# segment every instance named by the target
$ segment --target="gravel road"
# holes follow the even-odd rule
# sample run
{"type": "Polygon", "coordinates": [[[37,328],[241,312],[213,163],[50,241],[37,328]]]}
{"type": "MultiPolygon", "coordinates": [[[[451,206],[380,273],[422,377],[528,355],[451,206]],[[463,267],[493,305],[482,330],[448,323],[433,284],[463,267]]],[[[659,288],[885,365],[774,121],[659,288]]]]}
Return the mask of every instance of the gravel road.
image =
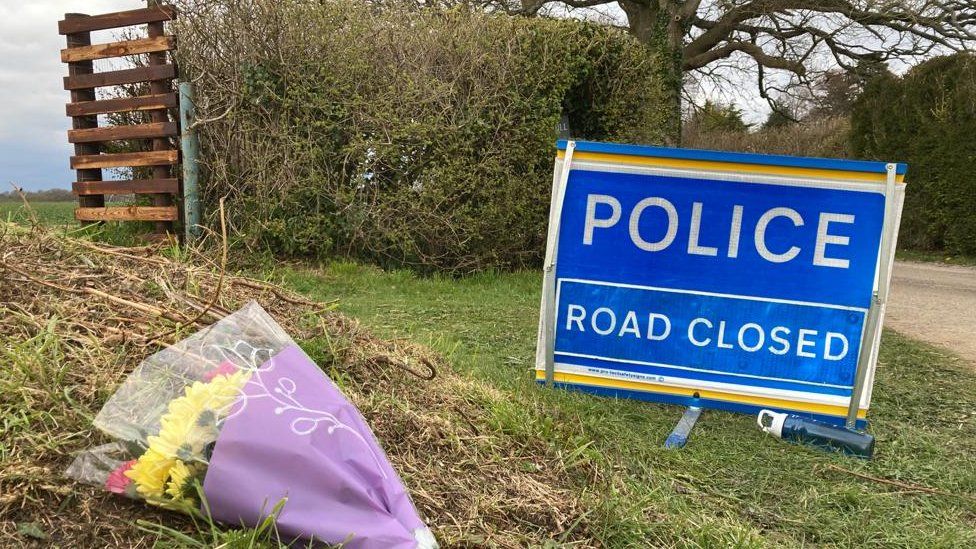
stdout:
{"type": "Polygon", "coordinates": [[[884,324],[906,335],[945,347],[976,365],[976,268],[911,262],[896,262],[894,267],[890,295],[884,324]]]}

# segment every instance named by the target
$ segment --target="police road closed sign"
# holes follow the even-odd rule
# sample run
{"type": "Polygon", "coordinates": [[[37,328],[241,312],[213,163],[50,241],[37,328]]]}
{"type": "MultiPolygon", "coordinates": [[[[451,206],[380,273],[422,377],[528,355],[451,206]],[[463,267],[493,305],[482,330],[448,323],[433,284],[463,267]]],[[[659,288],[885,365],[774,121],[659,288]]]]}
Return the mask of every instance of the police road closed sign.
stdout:
{"type": "Polygon", "coordinates": [[[768,407],[842,424],[850,411],[863,421],[869,402],[885,295],[903,194],[905,165],[577,142],[560,142],[556,165],[537,365],[537,380],[595,393],[752,413],[768,407]]]}

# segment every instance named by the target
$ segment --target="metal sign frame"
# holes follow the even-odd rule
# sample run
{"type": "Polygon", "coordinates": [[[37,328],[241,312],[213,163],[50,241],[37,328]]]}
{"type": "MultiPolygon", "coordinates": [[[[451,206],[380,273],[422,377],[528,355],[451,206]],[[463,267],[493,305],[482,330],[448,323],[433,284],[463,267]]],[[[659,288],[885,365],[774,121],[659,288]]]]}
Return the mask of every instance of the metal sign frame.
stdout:
{"type": "Polygon", "coordinates": [[[876,287],[869,310],[855,375],[855,382],[852,392],[845,425],[852,430],[857,424],[857,414],[864,398],[869,372],[873,380],[873,373],[877,358],[882,330],[882,323],[889,292],[891,274],[894,258],[894,250],[900,218],[900,203],[896,208],[896,164],[889,162],[886,166],[884,217],[882,229],[876,287]]]}
{"type": "MultiPolygon", "coordinates": [[[[846,425],[850,428],[865,426],[866,421],[858,418],[858,412],[869,407],[881,335],[881,330],[890,284],[891,272],[904,195],[904,184],[898,182],[899,165],[891,163],[885,165],[884,208],[881,237],[875,274],[874,291],[866,316],[854,377],[854,385],[847,406],[846,425]]],[[[566,142],[565,153],[555,160],[544,269],[536,359],[536,370],[544,370],[544,378],[539,381],[550,387],[555,385],[555,343],[557,307],[557,277],[558,246],[565,198],[571,170],[575,168],[574,154],[578,144],[571,140],[566,142]]],[[[585,160],[577,164],[600,171],[597,161],[585,160]]],[[[766,177],[751,174],[741,176],[743,181],[766,179],[766,177]]],[[[843,181],[832,181],[828,188],[845,188],[843,181]]],[[[677,175],[688,175],[680,170],[676,170],[677,175]]],[[[655,173],[668,170],[656,168],[655,173]]],[[[808,159],[796,158],[797,163],[808,159]]],[[[859,189],[863,190],[863,184],[857,183],[859,189]]],[[[651,173],[634,170],[633,173],[651,173]]],[[[769,182],[776,183],[774,176],[769,182]]]]}

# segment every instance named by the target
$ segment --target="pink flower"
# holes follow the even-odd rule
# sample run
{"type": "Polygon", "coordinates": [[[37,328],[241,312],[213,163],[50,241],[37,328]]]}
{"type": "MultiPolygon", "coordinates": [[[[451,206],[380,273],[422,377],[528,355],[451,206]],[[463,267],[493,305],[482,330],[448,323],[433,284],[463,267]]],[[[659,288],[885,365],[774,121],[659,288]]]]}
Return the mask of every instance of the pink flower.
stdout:
{"type": "Polygon", "coordinates": [[[206,373],[203,376],[204,381],[209,382],[219,375],[231,375],[237,371],[237,367],[229,361],[224,360],[217,367],[206,373]]]}
{"type": "Polygon", "coordinates": [[[138,460],[131,460],[124,463],[110,473],[105,483],[105,488],[107,491],[119,494],[125,494],[128,486],[132,481],[125,474],[136,462],[138,460]]]}

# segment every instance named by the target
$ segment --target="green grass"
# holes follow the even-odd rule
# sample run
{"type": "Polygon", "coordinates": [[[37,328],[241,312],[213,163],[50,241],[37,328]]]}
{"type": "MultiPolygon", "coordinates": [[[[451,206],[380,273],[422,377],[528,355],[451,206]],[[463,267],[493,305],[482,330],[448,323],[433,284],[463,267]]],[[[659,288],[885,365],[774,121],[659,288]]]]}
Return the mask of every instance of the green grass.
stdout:
{"type": "MultiPolygon", "coordinates": [[[[31,204],[39,223],[48,226],[55,226],[59,227],[66,226],[76,227],[77,223],[74,218],[74,210],[77,204],[73,202],[37,202],[31,204]]],[[[21,201],[0,201],[0,219],[21,223],[30,223],[30,218],[21,201]]]]}
{"type": "Polygon", "coordinates": [[[976,545],[976,376],[971,365],[934,348],[886,331],[871,416],[878,441],[876,459],[863,461],[787,444],[760,433],[752,417],[713,411],[705,412],[685,450],[671,451],[661,445],[683,412],[676,407],[602,398],[538,388],[532,378],[540,277],[538,273],[488,274],[461,279],[420,278],[407,272],[388,272],[341,262],[316,270],[293,266],[273,274],[290,286],[315,298],[340,298],[340,310],[358,318],[381,335],[411,338],[446,354],[460,373],[489,381],[511,397],[491,409],[490,424],[509,435],[526,440],[546,439],[569,462],[590,461],[602,472],[599,484],[585,478],[573,479],[578,490],[602,489],[594,512],[603,542],[609,546],[672,545],[695,547],[781,545],[953,547],[976,545]],[[858,477],[850,472],[933,488],[944,494],[932,495],[858,477]]]}
{"type": "MultiPolygon", "coordinates": [[[[783,443],[759,432],[752,417],[709,411],[702,416],[687,447],[680,451],[664,450],[662,443],[683,412],[677,407],[608,399],[540,388],[533,382],[532,369],[538,313],[540,273],[486,274],[461,279],[423,278],[404,271],[387,272],[346,262],[316,268],[297,265],[266,269],[263,274],[319,300],[339,299],[340,310],[359,319],[380,336],[403,337],[428,345],[447,357],[455,371],[498,387],[506,398],[494,401],[478,421],[494,434],[533,446],[544,440],[561,461],[572,488],[593,503],[586,520],[591,534],[607,547],[676,546],[684,547],[773,546],[965,547],[976,543],[976,367],[943,351],[885,331],[870,417],[878,440],[876,459],[863,461],[783,443]],[[854,473],[938,490],[934,494],[858,477],[854,473]]],[[[204,529],[189,540],[163,526],[141,525],[157,534],[163,547],[210,546],[253,534],[204,529]]],[[[61,374],[45,365],[56,364],[56,344],[38,339],[36,353],[26,346],[6,349],[55,386],[61,374]]],[[[33,411],[15,407],[0,410],[0,426],[10,434],[31,414],[41,414],[53,437],[67,419],[46,413],[50,403],[35,402],[33,411]]],[[[60,209],[70,215],[71,203],[34,206],[45,217],[60,209]]],[[[313,355],[327,353],[323,342],[302,342],[313,355]]],[[[0,436],[0,458],[5,450],[0,436]]],[[[61,398],[56,386],[50,393],[61,398]]],[[[173,519],[160,517],[159,525],[173,519]]]]}
{"type": "MultiPolygon", "coordinates": [[[[83,229],[74,217],[74,212],[77,202],[30,202],[30,207],[39,224],[49,228],[56,228],[70,232],[76,236],[85,236],[94,240],[124,246],[137,246],[145,243],[142,237],[151,233],[153,229],[152,222],[109,222],[91,225],[83,229]]],[[[9,221],[24,225],[30,225],[30,214],[21,201],[2,200],[0,204],[0,220],[9,221]]]]}

